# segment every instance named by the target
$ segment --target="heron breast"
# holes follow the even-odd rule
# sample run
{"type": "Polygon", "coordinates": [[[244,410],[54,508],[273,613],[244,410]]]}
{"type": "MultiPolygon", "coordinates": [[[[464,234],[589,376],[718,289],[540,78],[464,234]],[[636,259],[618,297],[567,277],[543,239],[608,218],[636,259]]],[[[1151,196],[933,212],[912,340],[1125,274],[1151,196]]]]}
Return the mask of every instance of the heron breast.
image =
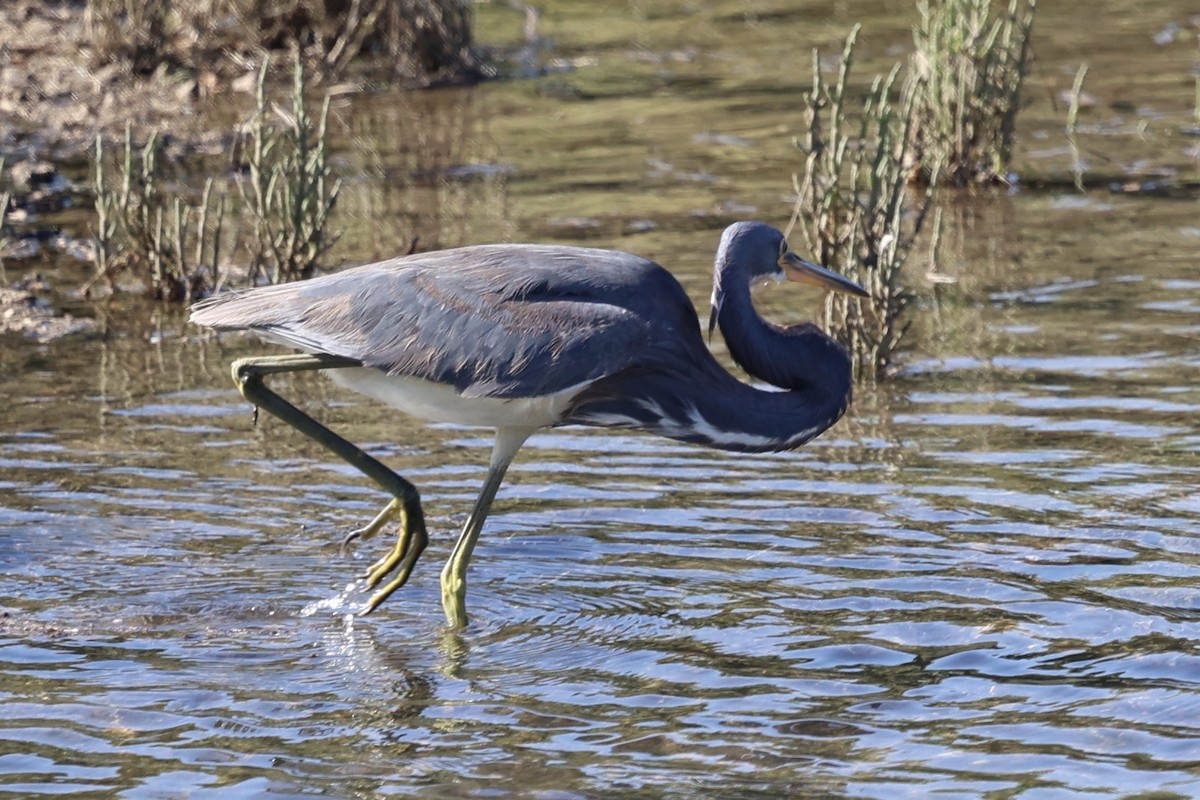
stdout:
{"type": "Polygon", "coordinates": [[[335,383],[412,415],[429,421],[491,427],[548,427],[558,424],[563,418],[573,399],[587,384],[574,386],[553,394],[521,398],[463,397],[451,386],[417,378],[393,375],[371,368],[350,368],[325,372],[335,383]]]}

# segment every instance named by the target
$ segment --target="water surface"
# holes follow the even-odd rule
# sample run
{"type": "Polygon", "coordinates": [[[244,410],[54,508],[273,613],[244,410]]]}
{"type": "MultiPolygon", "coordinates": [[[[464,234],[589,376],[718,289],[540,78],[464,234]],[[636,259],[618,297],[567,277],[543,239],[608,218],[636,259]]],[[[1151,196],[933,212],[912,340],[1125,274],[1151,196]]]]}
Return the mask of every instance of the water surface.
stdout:
{"type": "MultiPolygon", "coordinates": [[[[1186,21],[1183,4],[1164,3],[1143,14],[1114,5],[1079,29],[1060,9],[1039,10],[1038,75],[1022,130],[1022,174],[1060,179],[1064,189],[1025,189],[951,203],[942,269],[955,283],[924,283],[920,258],[912,268],[922,299],[904,373],[887,387],[861,390],[846,420],[798,453],[758,456],[717,453],[633,434],[567,429],[533,437],[510,472],[471,566],[468,629],[445,628],[436,577],[485,473],[488,432],[409,421],[311,376],[277,382],[285,393],[420,485],[434,541],[410,584],[368,619],[347,616],[367,595],[351,581],[387,544],[371,541],[340,557],[338,539],[374,514],[384,499],[362,477],[272,419],[253,420],[229,382],[227,363],[264,345],[201,335],[170,313],[110,326],[108,337],[43,345],[10,340],[0,352],[0,672],[0,790],[13,796],[228,797],[372,796],[477,797],[1200,797],[1200,432],[1196,200],[1102,187],[1076,193],[1050,88],[1086,54],[1103,101],[1080,136],[1113,174],[1194,179],[1186,45],[1153,43],[1170,20],[1186,21]],[[1124,61],[1128,39],[1142,43],[1136,70],[1124,61]]],[[[553,240],[623,247],[664,261],[702,306],[719,228],[741,216],[784,223],[807,54],[792,58],[797,42],[831,44],[855,21],[808,7],[662,4],[660,13],[566,2],[548,5],[543,24],[572,68],[470,90],[357,100],[339,110],[347,126],[344,259],[365,260],[402,250],[414,234],[431,246],[490,240],[553,240]]],[[[906,41],[907,6],[881,3],[865,34],[864,72],[906,41]]],[[[787,321],[813,315],[815,298],[783,287],[760,296],[765,313],[787,321]]],[[[513,36],[500,10],[483,7],[481,38],[513,36]]]]}

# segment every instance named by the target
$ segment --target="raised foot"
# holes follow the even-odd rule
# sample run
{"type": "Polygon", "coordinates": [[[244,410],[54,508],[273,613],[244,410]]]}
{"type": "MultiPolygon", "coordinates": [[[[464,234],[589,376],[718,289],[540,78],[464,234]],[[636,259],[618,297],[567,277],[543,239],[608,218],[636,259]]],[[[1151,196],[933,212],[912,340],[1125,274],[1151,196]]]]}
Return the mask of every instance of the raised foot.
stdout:
{"type": "MultiPolygon", "coordinates": [[[[367,525],[349,532],[343,539],[340,545],[339,553],[344,556],[347,548],[350,543],[359,539],[366,540],[372,538],[390,522],[396,515],[401,515],[403,520],[404,501],[398,498],[388,503],[367,525]]],[[[375,562],[377,566],[381,562],[375,562]]]]}
{"type": "Polygon", "coordinates": [[[379,588],[369,599],[361,615],[370,614],[394,592],[406,584],[419,557],[427,545],[428,539],[421,509],[418,503],[411,509],[405,503],[397,498],[368,527],[378,529],[376,525],[386,513],[388,519],[395,515],[399,518],[400,530],[394,545],[385,555],[370,566],[364,576],[367,586],[373,588],[380,584],[389,574],[396,573],[391,581],[379,588]]]}

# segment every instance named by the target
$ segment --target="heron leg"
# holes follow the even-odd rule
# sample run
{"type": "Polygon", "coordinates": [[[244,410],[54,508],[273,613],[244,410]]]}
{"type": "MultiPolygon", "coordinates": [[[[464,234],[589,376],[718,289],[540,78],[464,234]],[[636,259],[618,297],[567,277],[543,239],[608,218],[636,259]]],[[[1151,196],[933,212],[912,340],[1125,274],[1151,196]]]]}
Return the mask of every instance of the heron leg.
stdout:
{"type": "Polygon", "coordinates": [[[366,527],[347,536],[342,546],[356,538],[368,538],[376,533],[392,518],[400,516],[401,528],[396,544],[388,555],[373,564],[367,575],[369,585],[374,586],[399,565],[397,577],[370,599],[363,613],[369,613],[406,582],[428,539],[419,494],[415,486],[352,443],[329,429],[267,387],[263,378],[272,374],[360,367],[361,363],[352,359],[326,355],[295,354],[291,355],[254,357],[237,360],[231,365],[234,381],[245,399],[270,413],[336,454],[372,480],[395,498],[366,527]]]}
{"type": "Polygon", "coordinates": [[[466,571],[477,540],[495,497],[513,457],[535,428],[498,428],[487,477],[470,515],[441,574],[441,590],[443,607],[449,624],[454,627],[464,627],[467,623],[465,603],[466,591],[466,571]]]}

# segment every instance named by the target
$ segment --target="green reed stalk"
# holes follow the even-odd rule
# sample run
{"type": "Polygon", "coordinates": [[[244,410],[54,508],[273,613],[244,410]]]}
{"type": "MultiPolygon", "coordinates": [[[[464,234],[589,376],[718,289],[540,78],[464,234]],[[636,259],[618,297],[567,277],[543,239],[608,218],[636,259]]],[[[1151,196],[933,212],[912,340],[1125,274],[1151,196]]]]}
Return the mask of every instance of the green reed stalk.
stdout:
{"type": "Polygon", "coordinates": [[[816,51],[813,55],[813,87],[804,95],[806,134],[796,145],[807,154],[804,171],[794,179],[797,197],[792,224],[799,223],[810,249],[822,263],[860,282],[872,296],[866,300],[830,293],[825,304],[825,328],[849,350],[859,380],[872,380],[887,375],[908,325],[904,315],[912,299],[901,280],[901,271],[931,206],[930,188],[915,192],[909,188],[912,158],[913,95],[902,91],[903,105],[896,109],[889,100],[896,92],[900,67],[875,78],[861,108],[847,108],[847,89],[859,27],[855,27],[846,39],[835,84],[830,85],[823,79],[816,51]]]}

